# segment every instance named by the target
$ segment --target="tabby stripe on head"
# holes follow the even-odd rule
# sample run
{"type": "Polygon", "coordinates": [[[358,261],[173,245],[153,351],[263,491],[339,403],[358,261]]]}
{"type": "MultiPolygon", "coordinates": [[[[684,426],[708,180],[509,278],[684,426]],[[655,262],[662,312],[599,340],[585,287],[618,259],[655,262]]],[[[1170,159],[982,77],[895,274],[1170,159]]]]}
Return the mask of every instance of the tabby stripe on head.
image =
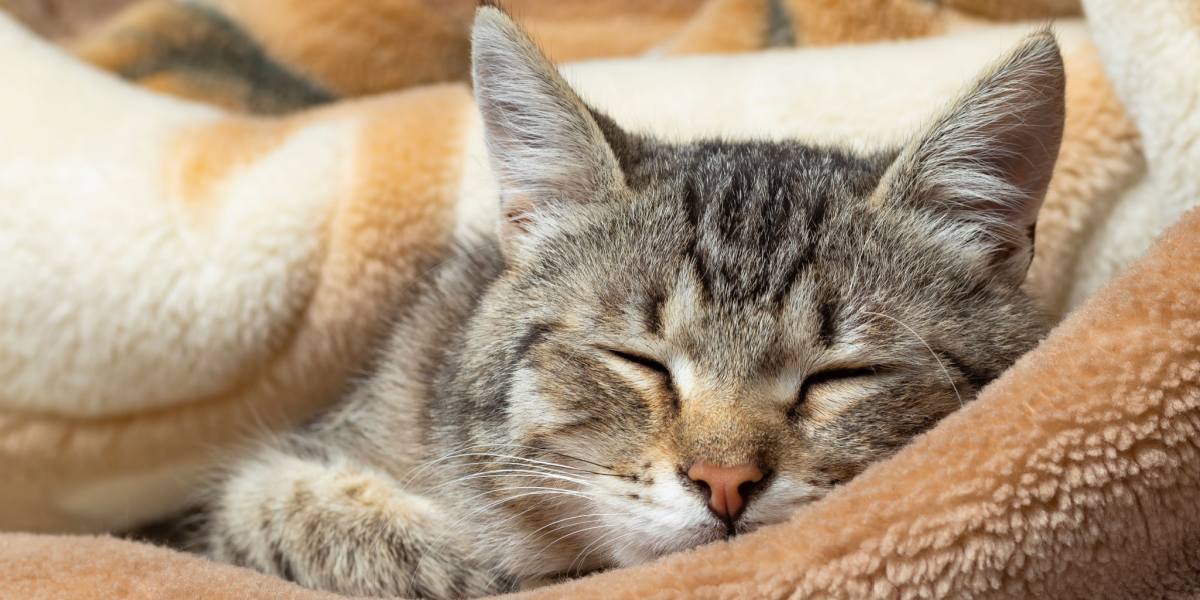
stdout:
{"type": "Polygon", "coordinates": [[[818,336],[820,340],[827,348],[833,345],[836,334],[837,320],[840,312],[840,308],[835,301],[826,290],[817,305],[818,314],[820,319],[818,336]]]}
{"type": "Polygon", "coordinates": [[[544,322],[535,322],[527,328],[520,338],[516,342],[511,362],[511,367],[507,370],[499,384],[491,389],[489,405],[495,410],[488,413],[492,418],[499,420],[504,418],[503,409],[508,406],[510,392],[512,388],[516,374],[519,369],[517,365],[525,361],[532,349],[542,342],[546,335],[554,331],[556,325],[544,322]]]}
{"type": "Polygon", "coordinates": [[[665,296],[663,292],[659,290],[653,290],[643,305],[643,323],[647,332],[652,335],[658,335],[662,333],[663,326],[662,319],[662,312],[665,301],[665,296]]]}
{"type": "Polygon", "coordinates": [[[553,429],[545,434],[548,437],[552,437],[564,435],[569,435],[575,431],[593,428],[602,423],[600,419],[594,415],[590,415],[580,419],[554,427],[553,429]]]}
{"type": "MultiPolygon", "coordinates": [[[[791,264],[785,272],[773,297],[774,303],[781,306],[785,302],[799,277],[815,259],[820,230],[824,227],[828,211],[828,199],[823,196],[817,198],[812,202],[806,215],[808,233],[804,247],[797,252],[791,264]]],[[[780,187],[777,193],[777,203],[782,202],[781,198],[787,195],[787,188],[780,187]]]]}
{"type": "Polygon", "coordinates": [[[524,360],[529,352],[538,344],[543,340],[545,336],[554,330],[554,325],[543,322],[538,322],[531,325],[517,342],[516,349],[515,359],[520,360],[524,360]]]}
{"type": "Polygon", "coordinates": [[[685,250],[685,257],[691,261],[694,277],[699,284],[702,298],[706,301],[712,300],[712,284],[708,279],[708,267],[707,260],[700,246],[700,228],[703,217],[698,192],[695,188],[695,182],[689,179],[683,183],[682,203],[688,222],[691,237],[685,250]]]}

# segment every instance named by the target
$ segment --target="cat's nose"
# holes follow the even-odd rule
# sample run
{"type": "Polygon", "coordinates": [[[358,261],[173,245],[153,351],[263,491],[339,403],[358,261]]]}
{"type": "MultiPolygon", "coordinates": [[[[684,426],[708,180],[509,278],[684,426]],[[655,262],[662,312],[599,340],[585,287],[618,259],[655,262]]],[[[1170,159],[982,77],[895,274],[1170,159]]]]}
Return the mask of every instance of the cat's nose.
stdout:
{"type": "Polygon", "coordinates": [[[705,462],[697,462],[688,469],[687,476],[692,480],[707,489],[709,509],[719,518],[726,521],[736,520],[745,506],[746,497],[764,477],[763,471],[756,465],[749,463],[730,466],[723,466],[705,462]]]}

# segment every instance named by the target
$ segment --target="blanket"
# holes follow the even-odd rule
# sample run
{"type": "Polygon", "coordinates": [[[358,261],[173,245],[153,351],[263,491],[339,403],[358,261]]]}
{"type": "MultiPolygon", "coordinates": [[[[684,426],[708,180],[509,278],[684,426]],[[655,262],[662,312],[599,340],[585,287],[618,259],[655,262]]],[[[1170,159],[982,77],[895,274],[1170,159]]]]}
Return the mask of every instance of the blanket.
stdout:
{"type": "MultiPolygon", "coordinates": [[[[195,0],[141,0],[96,30],[78,36],[70,45],[82,59],[156,90],[249,112],[279,114],[342,98],[430,83],[467,80],[467,43],[474,0],[360,0],[351,3],[332,0],[195,0]]],[[[926,36],[979,25],[984,19],[1028,19],[1079,14],[1075,0],[1025,0],[1018,2],[955,0],[940,4],[919,0],[664,0],[649,3],[633,0],[509,0],[503,3],[557,61],[569,61],[616,56],[746,52],[781,46],[814,46],[926,36]]]]}
{"type": "MultiPolygon", "coordinates": [[[[826,499],[803,510],[789,522],[631,569],[603,574],[522,594],[528,598],[1096,598],[1200,598],[1200,517],[1194,502],[1200,491],[1200,270],[1200,212],[1192,211],[1168,233],[1148,255],[1059,326],[1048,339],[969,405],[887,462],[875,466],[826,499]]],[[[312,600],[336,598],[244,569],[211,563],[194,556],[105,537],[62,537],[9,534],[0,537],[0,595],[26,599],[116,597],[133,600],[277,598],[312,600]]]]}
{"type": "MultiPolygon", "coordinates": [[[[0,96],[0,193],[0,251],[13,258],[1,265],[0,335],[0,528],[29,531],[109,531],[135,526],[181,509],[207,468],[256,436],[294,425],[334,398],[411,289],[460,232],[494,219],[494,193],[468,91],[458,83],[394,85],[398,92],[355,100],[363,91],[344,91],[258,117],[246,103],[196,103],[147,92],[89,67],[0,20],[0,68],[22,94],[0,96]]],[[[1195,529],[1190,515],[1170,512],[1193,491],[1196,384],[1196,216],[1186,218],[1135,268],[1096,295],[1196,199],[1196,127],[1186,110],[1195,100],[1196,12],[1183,0],[1149,8],[1098,0],[1087,6],[1099,53],[1081,24],[1058,24],[1069,74],[1067,137],[1037,232],[1038,249],[1027,285],[1053,316],[1083,304],[1047,341],[965,410],[790,523],[640,568],[570,583],[572,594],[683,592],[729,596],[785,593],[896,596],[1022,595],[1140,597],[1195,589],[1195,529]]],[[[1029,26],[1001,27],[981,20],[1007,16],[957,9],[956,26],[945,25],[946,12],[928,12],[923,30],[897,28],[868,39],[933,36],[913,41],[748,53],[605,61],[563,67],[582,94],[632,129],[683,138],[713,135],[853,140],[863,146],[896,143],[1029,26]]],[[[93,589],[193,591],[216,577],[267,595],[303,592],[240,571],[104,538],[6,537],[0,547],[1,595],[93,589]],[[78,568],[79,579],[56,589],[43,577],[68,557],[62,546],[111,554],[111,569],[78,568]]],[[[712,1],[694,8],[673,32],[703,32],[706,18],[737,5],[712,1]]],[[[262,55],[299,73],[302,62],[262,55]]],[[[1047,11],[1078,8],[1029,1],[1047,11]]]]}

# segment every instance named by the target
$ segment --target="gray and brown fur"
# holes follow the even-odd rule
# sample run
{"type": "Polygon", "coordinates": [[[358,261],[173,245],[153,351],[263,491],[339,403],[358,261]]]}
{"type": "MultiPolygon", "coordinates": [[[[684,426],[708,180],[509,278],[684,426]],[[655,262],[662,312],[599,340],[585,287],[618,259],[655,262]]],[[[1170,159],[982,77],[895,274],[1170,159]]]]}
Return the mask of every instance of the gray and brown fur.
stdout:
{"type": "Polygon", "coordinates": [[[398,326],[370,372],[335,410],[237,466],[212,498],[207,540],[211,555],[317,587],[347,593],[446,598],[503,591],[548,578],[635,563],[780,521],[896,450],[969,399],[1039,340],[1045,326],[1021,285],[1031,252],[1033,224],[1056,157],[1063,119],[1063,70],[1050,33],[1034,33],[905,147],[872,155],[802,144],[714,140],[677,146],[622,132],[614,122],[585,106],[522,32],[499,9],[482,8],[474,34],[475,84],[504,211],[498,233],[469,243],[430,280],[416,308],[398,326]],[[747,491],[747,508],[735,522],[722,521],[706,510],[703,489],[683,475],[694,461],[757,464],[767,476],[747,491]]]}

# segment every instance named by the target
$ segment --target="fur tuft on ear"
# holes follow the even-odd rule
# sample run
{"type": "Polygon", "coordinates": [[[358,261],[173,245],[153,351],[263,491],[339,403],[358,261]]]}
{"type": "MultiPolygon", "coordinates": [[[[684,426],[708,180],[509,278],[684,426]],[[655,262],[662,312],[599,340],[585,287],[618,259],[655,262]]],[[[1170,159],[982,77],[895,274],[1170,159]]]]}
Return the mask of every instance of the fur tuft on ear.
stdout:
{"type": "Polygon", "coordinates": [[[543,219],[547,219],[572,203],[582,203],[622,187],[624,180],[618,161],[591,111],[562,78],[555,67],[511,18],[498,8],[489,5],[478,8],[472,39],[473,73],[476,100],[482,116],[490,159],[500,187],[502,210],[501,236],[506,246],[521,239],[543,219]]]}
{"type": "Polygon", "coordinates": [[[998,274],[1022,282],[1032,256],[1033,229],[1056,162],[1064,124],[1065,72],[1057,43],[1050,30],[1042,30],[1027,37],[1012,53],[992,67],[921,135],[903,149],[880,186],[887,203],[933,214],[938,221],[973,227],[976,241],[986,245],[998,274]]]}

